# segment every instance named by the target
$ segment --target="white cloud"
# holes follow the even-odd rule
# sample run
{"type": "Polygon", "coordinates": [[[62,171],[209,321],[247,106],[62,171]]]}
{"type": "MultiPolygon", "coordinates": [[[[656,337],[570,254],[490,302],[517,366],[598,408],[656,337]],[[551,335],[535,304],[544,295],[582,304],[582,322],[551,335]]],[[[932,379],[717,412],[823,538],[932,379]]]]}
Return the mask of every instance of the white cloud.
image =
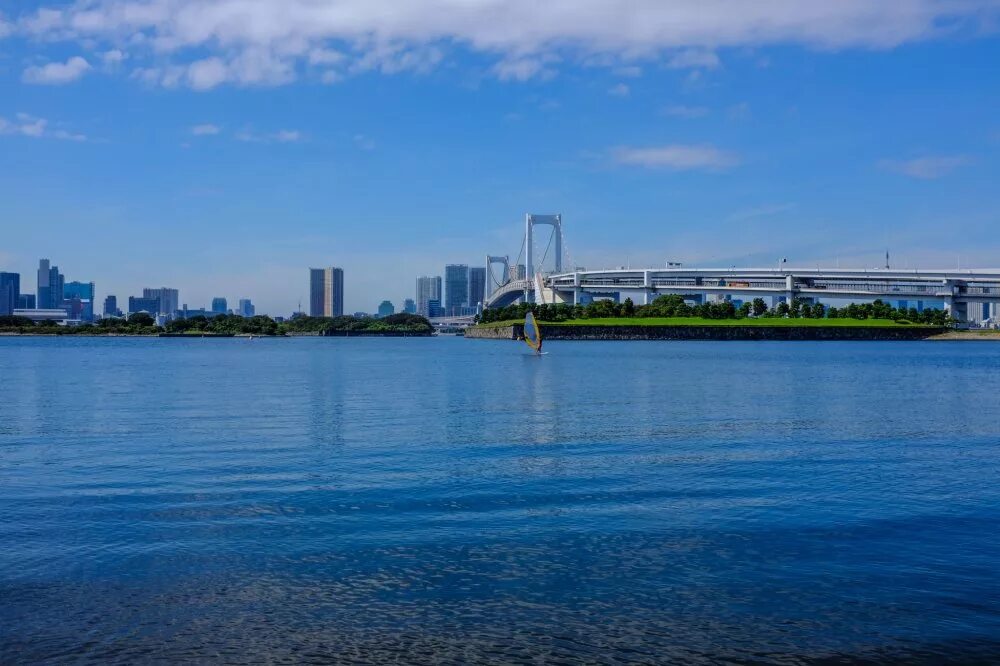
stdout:
{"type": "Polygon", "coordinates": [[[777,215],[794,210],[796,206],[794,203],[781,203],[779,204],[769,204],[738,211],[729,216],[728,220],[733,221],[741,221],[777,215]]]}
{"type": "Polygon", "coordinates": [[[662,112],[665,115],[680,118],[691,119],[703,117],[709,114],[710,110],[706,107],[679,105],[673,105],[664,108],[662,112]]]}
{"type": "Polygon", "coordinates": [[[639,78],[642,74],[642,68],[638,66],[622,66],[614,69],[613,73],[618,76],[629,78],[639,78]]]}
{"type": "Polygon", "coordinates": [[[732,106],[727,110],[727,114],[730,120],[737,121],[745,120],[749,118],[751,114],[750,105],[746,102],[741,102],[732,106]]]}
{"type": "Polygon", "coordinates": [[[506,59],[499,62],[493,67],[493,73],[502,81],[525,81],[535,78],[543,80],[552,78],[556,71],[548,67],[543,59],[535,57],[523,57],[512,59],[506,59]]]}
{"type": "Polygon", "coordinates": [[[370,151],[375,149],[376,145],[373,139],[362,134],[356,134],[353,139],[356,146],[360,149],[366,151],[370,151]]]}
{"type": "Polygon", "coordinates": [[[913,178],[927,180],[942,178],[958,168],[969,164],[971,160],[966,156],[925,156],[906,160],[883,160],[878,164],[884,169],[913,178]]]}
{"type": "Polygon", "coordinates": [[[225,82],[243,85],[278,85],[292,81],[303,66],[321,69],[314,74],[332,79],[347,73],[425,71],[443,62],[446,50],[465,49],[495,59],[494,74],[505,80],[522,81],[555,75],[553,61],[602,62],[613,68],[622,63],[657,62],[676,68],[710,69],[719,66],[718,50],[790,44],[820,49],[885,48],[941,37],[963,29],[971,35],[994,24],[1000,16],[1000,6],[993,0],[843,0],[836,2],[706,0],[638,0],[626,4],[596,0],[461,0],[424,0],[418,3],[386,0],[80,0],[67,3],[43,0],[48,6],[20,17],[17,28],[40,43],[62,40],[93,43],[145,45],[156,58],[160,84],[180,83],[205,90],[225,82]],[[165,76],[171,68],[196,66],[183,76],[165,76]]]}
{"type": "Polygon", "coordinates": [[[702,49],[685,49],[671,56],[666,62],[666,66],[673,69],[713,69],[719,67],[720,61],[716,53],[710,50],[702,49]]]}
{"type": "Polygon", "coordinates": [[[31,66],[24,70],[22,78],[26,83],[46,85],[60,85],[72,82],[80,78],[90,70],[91,66],[83,57],[73,56],[64,63],[56,62],[40,66],[31,66]]]}
{"type": "Polygon", "coordinates": [[[0,13],[0,40],[8,36],[13,33],[14,27],[12,24],[5,20],[2,13],[0,13]]]}
{"type": "Polygon", "coordinates": [[[35,117],[25,113],[18,113],[14,121],[10,121],[0,116],[0,135],[13,135],[34,138],[51,138],[55,139],[81,142],[87,140],[86,135],[70,132],[64,129],[50,130],[50,122],[46,119],[35,117]]]}
{"type": "Polygon", "coordinates": [[[191,128],[191,133],[195,136],[210,136],[217,135],[221,132],[221,128],[213,124],[200,124],[191,128]]]}
{"type": "Polygon", "coordinates": [[[125,53],[118,49],[111,49],[101,54],[101,59],[107,67],[114,67],[121,64],[127,57],[125,53]]]}
{"type": "Polygon", "coordinates": [[[213,88],[226,81],[229,75],[227,66],[220,58],[214,57],[201,60],[195,62],[190,65],[187,72],[187,78],[192,88],[196,90],[208,90],[213,88]]]}
{"type": "Polygon", "coordinates": [[[648,168],[662,168],[679,171],[723,171],[739,164],[738,156],[708,145],[667,145],[654,147],[619,147],[612,150],[612,159],[620,165],[637,166],[648,168]]]}
{"type": "Polygon", "coordinates": [[[620,83],[607,90],[609,95],[620,97],[628,97],[630,93],[630,87],[624,83],[620,83]]]}
{"type": "Polygon", "coordinates": [[[271,137],[273,140],[284,143],[298,142],[302,139],[302,135],[299,131],[289,130],[280,130],[271,137]]]}
{"type": "Polygon", "coordinates": [[[274,142],[283,143],[294,143],[303,141],[305,137],[300,131],[283,129],[273,133],[267,134],[260,134],[248,129],[236,133],[236,138],[238,141],[254,143],[270,143],[274,142]]]}

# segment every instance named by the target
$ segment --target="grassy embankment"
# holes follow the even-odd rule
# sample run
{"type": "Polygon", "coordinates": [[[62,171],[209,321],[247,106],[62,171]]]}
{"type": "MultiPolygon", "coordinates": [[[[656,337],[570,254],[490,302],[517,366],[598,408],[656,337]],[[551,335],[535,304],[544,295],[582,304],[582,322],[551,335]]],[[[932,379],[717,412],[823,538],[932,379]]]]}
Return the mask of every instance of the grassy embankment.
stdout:
{"type": "MultiPolygon", "coordinates": [[[[695,317],[651,318],[609,318],[575,319],[558,322],[538,321],[542,327],[557,326],[650,326],[654,327],[681,326],[760,327],[848,327],[911,328],[936,327],[923,324],[912,324],[908,322],[885,319],[848,319],[772,318],[712,319],[695,317]]],[[[501,328],[513,325],[523,324],[523,320],[508,320],[477,325],[484,328],[501,328]]]]}

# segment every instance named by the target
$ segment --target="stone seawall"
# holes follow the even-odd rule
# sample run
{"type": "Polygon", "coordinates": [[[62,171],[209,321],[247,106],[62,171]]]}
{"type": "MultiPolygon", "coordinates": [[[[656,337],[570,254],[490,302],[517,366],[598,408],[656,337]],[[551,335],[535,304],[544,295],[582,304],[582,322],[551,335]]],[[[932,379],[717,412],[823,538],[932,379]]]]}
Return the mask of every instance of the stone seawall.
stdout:
{"type": "MultiPolygon", "coordinates": [[[[934,327],[878,327],[754,326],[586,326],[582,325],[548,326],[542,324],[542,337],[547,340],[886,340],[923,340],[931,336],[941,334],[946,329],[934,327]]],[[[523,337],[523,325],[518,325],[500,328],[470,328],[465,335],[470,338],[516,340],[523,337]]]]}
{"type": "Polygon", "coordinates": [[[469,327],[465,332],[465,338],[482,339],[507,340],[516,340],[523,337],[523,325],[502,327],[488,328],[469,327]]]}

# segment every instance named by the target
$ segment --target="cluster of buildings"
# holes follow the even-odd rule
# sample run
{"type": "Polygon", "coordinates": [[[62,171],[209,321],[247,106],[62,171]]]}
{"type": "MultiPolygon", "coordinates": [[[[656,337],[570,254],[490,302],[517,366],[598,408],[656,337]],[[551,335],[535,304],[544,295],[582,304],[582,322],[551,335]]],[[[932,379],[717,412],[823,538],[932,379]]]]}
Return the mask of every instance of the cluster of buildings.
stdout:
{"type": "Polygon", "coordinates": [[[473,315],[481,312],[486,296],[486,267],[471,267],[465,264],[450,264],[445,266],[445,274],[443,280],[441,276],[421,276],[416,279],[416,313],[428,317],[456,317],[473,315]]]}
{"type": "MultiPolygon", "coordinates": [[[[255,316],[255,308],[250,299],[240,299],[236,308],[230,310],[227,298],[215,297],[210,308],[193,309],[180,302],[178,289],[164,287],[143,289],[141,295],[130,296],[123,303],[114,295],[106,295],[101,313],[97,311],[94,282],[65,281],[63,274],[47,259],[41,259],[39,264],[35,294],[22,293],[21,276],[17,273],[0,272],[0,315],[18,315],[37,321],[49,320],[71,325],[106,318],[118,318],[138,313],[147,313],[161,325],[171,320],[201,316],[212,317],[222,314],[232,314],[248,317],[255,316]]],[[[481,313],[486,296],[487,268],[462,264],[445,265],[444,276],[422,276],[417,278],[415,298],[406,298],[398,311],[430,317],[459,317],[481,313]]],[[[310,278],[308,315],[316,317],[334,317],[344,315],[344,270],[338,267],[310,268],[310,278]]],[[[384,317],[397,313],[396,306],[388,299],[378,304],[376,317],[384,317]]],[[[355,316],[370,316],[358,311],[355,316]]]]}
{"type": "Polygon", "coordinates": [[[211,317],[221,314],[232,314],[248,317],[254,316],[255,308],[250,299],[240,299],[238,309],[230,310],[226,297],[213,298],[211,309],[189,309],[187,304],[180,304],[179,290],[166,287],[142,289],[142,295],[128,297],[125,311],[121,308],[116,295],[108,295],[104,300],[102,313],[95,312],[96,291],[94,282],[66,281],[64,275],[47,259],[40,259],[35,294],[23,293],[21,277],[18,273],[0,272],[0,316],[11,315],[25,317],[35,322],[48,321],[69,325],[95,321],[102,318],[119,318],[138,313],[147,313],[161,325],[171,320],[201,315],[211,317]]]}

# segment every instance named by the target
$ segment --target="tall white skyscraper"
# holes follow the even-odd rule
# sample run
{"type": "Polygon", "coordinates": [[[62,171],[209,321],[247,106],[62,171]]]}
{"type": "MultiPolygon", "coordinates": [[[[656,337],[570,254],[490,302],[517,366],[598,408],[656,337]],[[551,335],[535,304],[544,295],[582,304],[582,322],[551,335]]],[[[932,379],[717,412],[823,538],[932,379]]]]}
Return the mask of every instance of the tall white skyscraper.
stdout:
{"type": "Polygon", "coordinates": [[[439,276],[431,277],[423,276],[416,279],[416,291],[417,313],[425,317],[430,316],[429,307],[429,301],[434,300],[440,303],[442,294],[442,278],[439,276]]]}

